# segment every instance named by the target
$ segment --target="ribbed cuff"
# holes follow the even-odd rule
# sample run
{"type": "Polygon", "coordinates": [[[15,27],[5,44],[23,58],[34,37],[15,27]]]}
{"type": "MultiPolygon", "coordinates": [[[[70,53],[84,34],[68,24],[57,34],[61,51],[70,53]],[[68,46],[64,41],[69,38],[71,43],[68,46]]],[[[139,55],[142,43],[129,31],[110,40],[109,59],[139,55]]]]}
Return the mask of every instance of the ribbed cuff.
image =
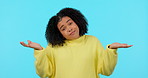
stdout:
{"type": "Polygon", "coordinates": [[[109,43],[106,47],[107,50],[111,52],[115,52],[113,53],[117,54],[117,49],[111,49],[107,47],[111,45],[109,43]]]}

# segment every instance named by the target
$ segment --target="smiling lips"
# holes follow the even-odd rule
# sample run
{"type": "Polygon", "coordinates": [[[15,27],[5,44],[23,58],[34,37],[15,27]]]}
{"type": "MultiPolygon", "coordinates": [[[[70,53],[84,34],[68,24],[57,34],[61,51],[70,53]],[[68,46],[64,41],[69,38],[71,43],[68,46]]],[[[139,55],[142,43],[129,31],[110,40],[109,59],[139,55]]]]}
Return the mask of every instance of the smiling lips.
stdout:
{"type": "Polygon", "coordinates": [[[76,32],[74,31],[69,34],[72,35],[76,32]]]}

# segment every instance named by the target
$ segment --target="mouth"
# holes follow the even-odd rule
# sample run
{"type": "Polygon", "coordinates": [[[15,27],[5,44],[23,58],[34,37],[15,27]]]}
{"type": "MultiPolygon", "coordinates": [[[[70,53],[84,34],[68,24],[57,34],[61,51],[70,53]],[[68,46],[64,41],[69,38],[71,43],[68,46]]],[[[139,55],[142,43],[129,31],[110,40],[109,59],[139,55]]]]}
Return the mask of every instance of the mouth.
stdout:
{"type": "Polygon", "coordinates": [[[70,35],[74,35],[75,31],[74,31],[70,33],[70,35]]]}

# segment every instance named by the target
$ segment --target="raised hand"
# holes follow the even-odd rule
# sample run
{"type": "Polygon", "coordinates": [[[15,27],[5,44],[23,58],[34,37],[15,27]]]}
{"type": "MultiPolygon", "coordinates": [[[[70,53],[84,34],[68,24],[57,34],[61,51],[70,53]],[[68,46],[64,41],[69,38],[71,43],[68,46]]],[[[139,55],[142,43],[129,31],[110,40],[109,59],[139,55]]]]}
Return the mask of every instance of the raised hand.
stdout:
{"type": "Polygon", "coordinates": [[[28,44],[23,43],[25,42],[20,42],[20,43],[22,46],[32,48],[38,50],[42,50],[43,49],[41,45],[40,47],[40,44],[32,42],[33,41],[27,40],[28,44]]]}
{"type": "Polygon", "coordinates": [[[108,47],[112,49],[123,48],[128,48],[134,45],[123,44],[119,43],[113,43],[108,47]]]}

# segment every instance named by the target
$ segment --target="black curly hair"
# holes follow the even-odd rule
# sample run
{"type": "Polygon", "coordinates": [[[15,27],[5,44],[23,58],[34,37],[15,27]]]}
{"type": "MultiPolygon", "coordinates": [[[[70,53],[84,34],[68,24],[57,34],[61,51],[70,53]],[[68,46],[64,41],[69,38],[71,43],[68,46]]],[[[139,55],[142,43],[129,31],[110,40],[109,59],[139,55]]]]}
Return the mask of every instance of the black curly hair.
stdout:
{"type": "Polygon", "coordinates": [[[60,21],[62,17],[68,16],[69,17],[76,23],[78,27],[80,32],[79,33],[80,36],[83,36],[86,32],[87,34],[88,28],[87,29],[88,24],[86,18],[84,16],[80,11],[73,8],[64,8],[58,12],[57,15],[54,16],[50,18],[50,19],[47,25],[45,35],[47,42],[51,44],[53,46],[58,46],[56,45],[60,46],[64,46],[63,45],[65,42],[66,38],[64,38],[62,34],[60,32],[57,26],[58,22],[60,21]]]}

